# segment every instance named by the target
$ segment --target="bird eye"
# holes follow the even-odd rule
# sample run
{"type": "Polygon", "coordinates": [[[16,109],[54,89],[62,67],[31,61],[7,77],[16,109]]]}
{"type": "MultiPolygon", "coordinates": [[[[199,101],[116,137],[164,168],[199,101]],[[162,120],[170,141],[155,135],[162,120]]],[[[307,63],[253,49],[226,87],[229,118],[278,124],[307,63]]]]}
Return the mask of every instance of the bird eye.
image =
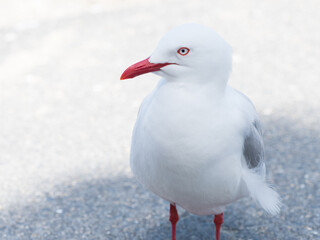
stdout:
{"type": "Polygon", "coordinates": [[[187,55],[189,52],[191,50],[185,47],[181,47],[183,48],[178,49],[177,53],[183,56],[187,55]]]}

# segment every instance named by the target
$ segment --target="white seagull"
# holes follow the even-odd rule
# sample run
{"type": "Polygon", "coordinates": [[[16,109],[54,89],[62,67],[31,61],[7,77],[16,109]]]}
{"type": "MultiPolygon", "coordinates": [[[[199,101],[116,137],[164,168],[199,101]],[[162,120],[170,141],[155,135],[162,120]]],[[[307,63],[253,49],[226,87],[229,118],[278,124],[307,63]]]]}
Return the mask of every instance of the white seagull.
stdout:
{"type": "Polygon", "coordinates": [[[121,80],[135,77],[144,73],[153,72],[162,77],[155,89],[145,98],[141,105],[133,133],[130,160],[132,171],[138,180],[147,188],[162,198],[170,202],[170,219],[172,226],[172,239],[175,240],[176,224],[179,218],[176,208],[176,204],[196,215],[215,215],[214,220],[216,227],[216,240],[220,239],[220,228],[223,221],[223,211],[227,205],[241,198],[251,196],[264,210],[273,215],[278,214],[280,207],[280,197],[266,182],[265,177],[264,149],[260,125],[256,110],[250,100],[244,95],[231,87],[227,83],[232,67],[232,49],[229,44],[214,31],[204,26],[196,24],[184,24],[173,29],[162,38],[157,47],[150,57],[127,68],[121,76],[121,80]]]}

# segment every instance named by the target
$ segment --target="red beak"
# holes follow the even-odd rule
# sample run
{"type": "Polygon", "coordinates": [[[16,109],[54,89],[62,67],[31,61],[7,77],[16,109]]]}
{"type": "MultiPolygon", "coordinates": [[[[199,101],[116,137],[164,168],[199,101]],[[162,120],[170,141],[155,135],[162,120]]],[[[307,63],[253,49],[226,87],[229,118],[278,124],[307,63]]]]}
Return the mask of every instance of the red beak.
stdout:
{"type": "Polygon", "coordinates": [[[146,73],[158,71],[163,67],[174,63],[160,63],[154,64],[149,62],[149,58],[148,58],[144,60],[132,65],[126,69],[123,73],[120,78],[120,80],[123,80],[135,77],[146,73]]]}

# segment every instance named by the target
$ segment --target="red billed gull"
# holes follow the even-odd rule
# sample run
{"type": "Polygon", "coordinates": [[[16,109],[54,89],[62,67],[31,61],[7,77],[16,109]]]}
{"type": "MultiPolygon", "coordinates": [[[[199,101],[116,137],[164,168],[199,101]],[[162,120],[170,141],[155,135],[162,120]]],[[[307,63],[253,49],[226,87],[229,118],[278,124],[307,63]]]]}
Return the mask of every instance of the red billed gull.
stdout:
{"type": "Polygon", "coordinates": [[[130,160],[132,170],[138,181],[150,190],[162,198],[170,202],[170,219],[172,226],[172,239],[175,239],[176,224],[179,218],[176,208],[176,204],[196,215],[215,215],[214,220],[216,227],[216,239],[220,239],[220,228],[223,221],[223,211],[227,205],[241,198],[250,196],[267,212],[273,215],[279,213],[280,201],[279,196],[265,181],[264,149],[259,120],[254,106],[246,96],[227,85],[232,66],[232,49],[229,44],[211,29],[197,24],[184,24],[173,29],[163,37],[150,57],[129,67],[121,76],[121,80],[135,77],[144,73],[153,72],[162,77],[155,89],[145,98],[141,105],[133,133],[130,160]]]}

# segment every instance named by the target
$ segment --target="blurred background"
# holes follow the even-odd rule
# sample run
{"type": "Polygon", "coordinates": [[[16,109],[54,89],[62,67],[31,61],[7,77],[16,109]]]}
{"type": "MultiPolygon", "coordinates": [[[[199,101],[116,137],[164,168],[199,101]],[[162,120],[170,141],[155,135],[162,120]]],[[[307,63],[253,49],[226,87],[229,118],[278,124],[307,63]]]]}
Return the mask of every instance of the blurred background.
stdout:
{"type": "MultiPolygon", "coordinates": [[[[268,216],[250,200],[246,199],[230,206],[225,213],[225,222],[222,228],[222,239],[320,239],[320,110],[320,29],[320,0],[274,0],[266,1],[244,0],[193,1],[171,0],[9,0],[0,0],[0,239],[170,239],[171,229],[168,220],[168,203],[151,194],[139,185],[131,175],[129,165],[130,136],[140,103],[145,95],[152,90],[158,80],[157,75],[144,75],[135,80],[119,81],[120,74],[130,65],[149,56],[160,38],[173,27],[186,22],[201,23],[214,29],[232,45],[234,50],[233,69],[230,84],[244,93],[252,99],[262,120],[270,182],[275,185],[283,200],[282,213],[276,217],[268,216]]],[[[211,217],[198,217],[179,209],[180,215],[177,232],[177,239],[213,239],[214,229],[211,217]]]]}

